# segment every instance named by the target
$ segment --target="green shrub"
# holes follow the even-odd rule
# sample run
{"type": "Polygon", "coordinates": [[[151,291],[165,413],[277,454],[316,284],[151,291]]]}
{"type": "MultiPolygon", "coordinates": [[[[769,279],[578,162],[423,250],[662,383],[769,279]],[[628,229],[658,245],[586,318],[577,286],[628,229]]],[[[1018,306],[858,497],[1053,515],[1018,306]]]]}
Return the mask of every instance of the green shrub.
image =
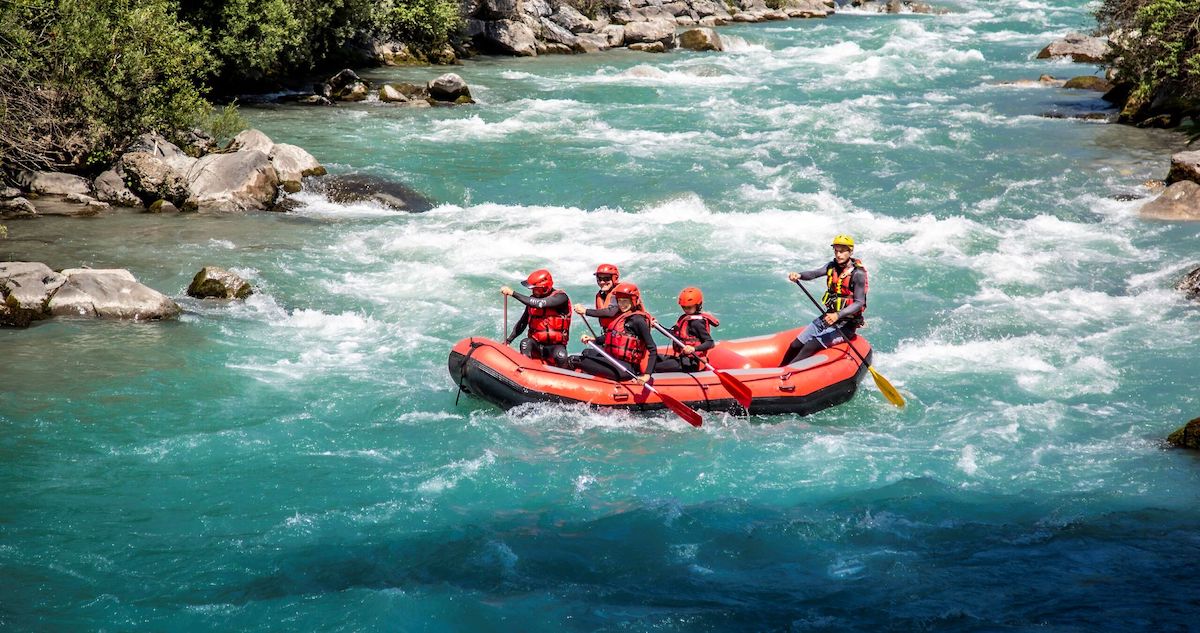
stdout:
{"type": "Polygon", "coordinates": [[[0,82],[5,86],[0,100],[0,162],[30,168],[84,168],[110,163],[114,153],[139,134],[152,129],[168,134],[200,124],[212,107],[203,97],[204,81],[211,68],[211,59],[197,30],[177,19],[173,2],[166,0],[30,0],[22,3],[0,3],[0,82]]]}
{"type": "Polygon", "coordinates": [[[423,52],[435,51],[448,44],[452,35],[462,29],[464,23],[457,3],[450,0],[384,0],[378,5],[377,23],[379,32],[385,36],[409,43],[417,50],[423,52]]]}
{"type": "Polygon", "coordinates": [[[1133,120],[1153,114],[1155,110],[1181,112],[1200,102],[1200,39],[1198,29],[1200,22],[1200,0],[1104,0],[1096,15],[1102,31],[1109,33],[1111,44],[1110,63],[1117,71],[1117,80],[1129,84],[1132,90],[1122,116],[1133,120]]]}

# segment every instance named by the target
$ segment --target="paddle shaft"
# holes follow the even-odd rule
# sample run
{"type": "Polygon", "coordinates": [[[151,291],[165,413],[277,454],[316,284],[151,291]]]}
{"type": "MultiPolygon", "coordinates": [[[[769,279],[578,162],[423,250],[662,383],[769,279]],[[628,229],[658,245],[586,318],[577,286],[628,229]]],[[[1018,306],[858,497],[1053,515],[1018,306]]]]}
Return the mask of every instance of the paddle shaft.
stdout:
{"type": "MultiPolygon", "coordinates": [[[[681,348],[686,345],[668,329],[663,327],[657,320],[652,323],[653,327],[668,337],[673,342],[680,346],[681,348]]],[[[706,366],[712,369],[711,365],[694,352],[687,355],[694,357],[701,362],[702,366],[706,366]]]]}
{"type": "MultiPolygon", "coordinates": [[[[698,360],[702,368],[706,368],[714,373],[725,388],[744,407],[748,410],[753,400],[753,391],[741,381],[733,376],[715,367],[705,359],[693,352],[691,356],[698,360]]],[[[682,347],[684,343],[655,320],[653,326],[668,337],[674,342],[682,347]]]]}
{"type": "Polygon", "coordinates": [[[504,315],[503,318],[503,329],[502,336],[506,341],[506,345],[509,334],[508,321],[508,295],[503,295],[504,299],[503,300],[504,315]]]}
{"type": "MultiPolygon", "coordinates": [[[[843,340],[847,343],[847,347],[860,359],[864,365],[869,365],[865,358],[858,351],[850,341],[844,330],[835,323],[831,327],[835,328],[842,336],[843,340]]],[[[801,282],[799,279],[794,282],[810,300],[818,310],[820,310],[822,315],[826,314],[825,308],[820,304],[801,282]]]]}

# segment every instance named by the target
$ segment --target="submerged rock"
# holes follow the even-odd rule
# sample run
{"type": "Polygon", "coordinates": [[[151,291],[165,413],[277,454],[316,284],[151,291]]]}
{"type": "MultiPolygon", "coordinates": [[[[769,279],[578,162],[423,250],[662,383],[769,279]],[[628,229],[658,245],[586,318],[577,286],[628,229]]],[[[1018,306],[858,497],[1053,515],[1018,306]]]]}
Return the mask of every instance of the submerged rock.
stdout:
{"type": "Polygon", "coordinates": [[[1179,429],[1169,435],[1167,441],[1176,447],[1200,450],[1200,418],[1195,418],[1179,429]]]}
{"type": "Polygon", "coordinates": [[[351,174],[347,175],[327,176],[309,181],[311,190],[323,194],[332,202],[340,204],[349,204],[359,202],[373,202],[395,210],[411,212],[424,212],[433,208],[433,202],[418,192],[403,184],[364,174],[351,174]]]}
{"type": "Polygon", "coordinates": [[[1175,289],[1185,294],[1186,298],[1193,300],[1200,300],[1200,268],[1197,268],[1186,275],[1176,284],[1175,289]]]}
{"type": "Polygon", "coordinates": [[[1091,75],[1075,77],[1066,81],[1062,86],[1065,89],[1087,90],[1101,92],[1107,92],[1112,89],[1112,84],[1103,78],[1091,75]]]}
{"type": "Polygon", "coordinates": [[[206,266],[195,275],[187,290],[187,295],[198,298],[235,299],[244,299],[253,293],[249,283],[237,275],[225,269],[211,266],[206,266]]]}

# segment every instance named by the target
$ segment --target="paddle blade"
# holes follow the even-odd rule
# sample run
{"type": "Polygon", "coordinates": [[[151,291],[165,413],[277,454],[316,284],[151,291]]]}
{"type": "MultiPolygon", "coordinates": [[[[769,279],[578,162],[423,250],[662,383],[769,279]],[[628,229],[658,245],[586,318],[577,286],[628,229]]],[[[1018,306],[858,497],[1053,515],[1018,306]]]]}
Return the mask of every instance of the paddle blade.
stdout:
{"type": "Polygon", "coordinates": [[[701,427],[703,421],[700,414],[680,401],[671,396],[660,392],[649,385],[645,385],[648,389],[658,395],[665,405],[677,415],[695,427],[701,427]]]}
{"type": "Polygon", "coordinates": [[[714,373],[726,389],[742,406],[748,410],[752,401],[752,390],[738,379],[720,370],[713,369],[714,373]]]}
{"type": "Polygon", "coordinates": [[[903,408],[905,405],[905,400],[887,379],[880,374],[872,367],[868,365],[868,369],[874,379],[876,386],[882,392],[886,399],[896,406],[903,408]]]}

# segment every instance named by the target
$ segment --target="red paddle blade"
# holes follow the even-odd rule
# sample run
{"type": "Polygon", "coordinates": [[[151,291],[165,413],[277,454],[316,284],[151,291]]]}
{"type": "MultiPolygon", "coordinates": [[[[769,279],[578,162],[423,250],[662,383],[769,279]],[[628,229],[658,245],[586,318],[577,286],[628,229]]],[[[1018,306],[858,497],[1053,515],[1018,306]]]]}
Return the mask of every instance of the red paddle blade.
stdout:
{"type": "Polygon", "coordinates": [[[690,424],[695,427],[701,427],[703,421],[700,414],[680,401],[672,397],[658,391],[649,385],[645,385],[648,389],[656,394],[670,410],[690,424]]]}
{"type": "Polygon", "coordinates": [[[749,387],[736,378],[720,370],[713,369],[713,371],[727,391],[744,407],[748,410],[752,401],[752,393],[749,387]]]}

